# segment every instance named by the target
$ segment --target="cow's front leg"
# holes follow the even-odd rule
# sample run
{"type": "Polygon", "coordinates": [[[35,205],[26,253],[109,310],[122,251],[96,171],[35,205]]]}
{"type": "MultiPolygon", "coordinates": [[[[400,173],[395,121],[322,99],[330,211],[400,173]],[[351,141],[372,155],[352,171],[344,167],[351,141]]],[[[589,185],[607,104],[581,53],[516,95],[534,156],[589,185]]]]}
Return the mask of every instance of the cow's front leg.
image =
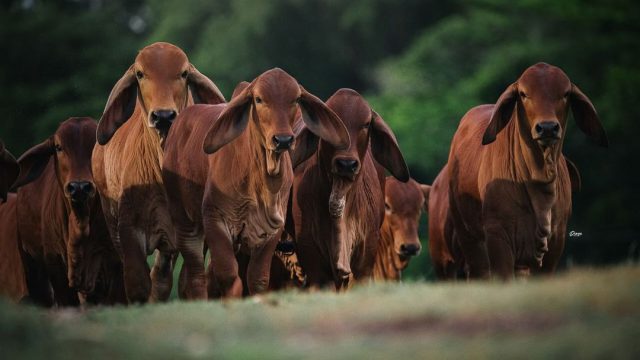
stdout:
{"type": "Polygon", "coordinates": [[[509,280],[514,278],[514,272],[515,262],[513,250],[506,232],[502,226],[498,224],[493,224],[488,220],[484,229],[489,258],[490,267],[492,276],[497,277],[503,280],[509,280]]]}
{"type": "Polygon", "coordinates": [[[280,230],[263,245],[262,247],[254,249],[251,253],[251,257],[247,269],[247,282],[249,294],[253,295],[267,291],[269,287],[269,283],[271,264],[272,259],[274,255],[275,249],[281,236],[282,230],[280,230]]]}
{"type": "Polygon", "coordinates": [[[210,270],[208,273],[211,277],[207,280],[211,283],[210,288],[215,288],[219,291],[221,296],[226,298],[231,297],[241,297],[243,288],[241,280],[238,274],[238,265],[236,260],[231,237],[224,227],[221,221],[214,220],[203,210],[204,219],[205,240],[211,255],[210,270]]]}
{"type": "Polygon", "coordinates": [[[151,280],[149,274],[150,270],[146,260],[145,242],[145,238],[141,231],[137,230],[131,225],[120,222],[118,229],[123,258],[124,279],[127,298],[130,303],[147,303],[151,292],[151,280]]]}

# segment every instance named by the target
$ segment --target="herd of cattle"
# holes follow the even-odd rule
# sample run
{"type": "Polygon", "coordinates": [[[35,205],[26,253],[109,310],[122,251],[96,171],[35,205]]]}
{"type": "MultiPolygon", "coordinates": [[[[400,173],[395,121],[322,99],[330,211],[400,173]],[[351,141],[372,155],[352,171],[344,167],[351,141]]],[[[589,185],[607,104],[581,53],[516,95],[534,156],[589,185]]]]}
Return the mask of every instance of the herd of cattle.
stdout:
{"type": "Polygon", "coordinates": [[[308,92],[291,76],[279,68],[266,71],[251,82],[240,82],[228,102],[213,82],[194,67],[180,48],[167,43],[156,43],[143,48],[112,90],[99,123],[88,117],[73,117],[61,123],[55,133],[15,160],[0,142],[0,293],[17,301],[24,300],[44,306],[73,306],[83,303],[108,304],[167,300],[171,291],[174,268],[179,253],[184,259],[177,286],[182,299],[239,297],[290,286],[347,289],[356,281],[399,279],[410,258],[421,251],[417,228],[423,208],[429,215],[429,252],[439,279],[503,277],[553,272],[563,251],[567,222],[571,209],[571,191],[581,187],[578,169],[561,153],[570,108],[578,127],[603,147],[608,141],[592,103],[559,68],[542,63],[531,66],[500,95],[496,104],[474,107],[463,118],[452,140],[448,162],[430,187],[412,180],[394,135],[381,116],[353,89],[340,89],[325,102],[308,92]],[[155,260],[151,269],[146,258],[155,252],[155,260]]]}

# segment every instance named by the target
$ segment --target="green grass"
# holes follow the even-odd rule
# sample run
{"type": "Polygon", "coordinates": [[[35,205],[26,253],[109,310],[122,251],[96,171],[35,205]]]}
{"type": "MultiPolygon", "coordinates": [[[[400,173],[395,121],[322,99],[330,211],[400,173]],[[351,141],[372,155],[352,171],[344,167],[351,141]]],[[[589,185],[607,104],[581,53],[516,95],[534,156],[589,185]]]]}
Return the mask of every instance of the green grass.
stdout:
{"type": "Polygon", "coordinates": [[[194,302],[188,303],[177,301],[156,305],[90,309],[85,311],[67,310],[43,310],[0,302],[0,359],[25,358],[146,358],[163,359],[186,358],[254,358],[258,359],[341,358],[385,359],[390,358],[476,359],[505,358],[582,358],[632,359],[640,357],[640,267],[621,266],[602,270],[579,269],[552,278],[508,283],[435,284],[418,282],[361,286],[346,294],[285,292],[237,301],[194,302]]]}

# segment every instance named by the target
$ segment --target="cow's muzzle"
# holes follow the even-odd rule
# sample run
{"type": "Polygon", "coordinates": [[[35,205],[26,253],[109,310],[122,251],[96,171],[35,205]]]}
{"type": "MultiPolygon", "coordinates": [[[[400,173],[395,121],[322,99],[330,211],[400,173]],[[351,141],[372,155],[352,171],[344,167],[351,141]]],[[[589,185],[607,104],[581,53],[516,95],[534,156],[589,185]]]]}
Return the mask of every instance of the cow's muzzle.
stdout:
{"type": "Polygon", "coordinates": [[[351,158],[336,158],[334,161],[334,171],[336,175],[347,178],[353,179],[358,172],[360,167],[360,164],[358,160],[351,158]]]}
{"type": "Polygon", "coordinates": [[[274,151],[279,152],[285,151],[290,149],[292,146],[294,142],[294,136],[292,135],[276,135],[272,137],[272,142],[274,146],[274,151]]]}
{"type": "Polygon", "coordinates": [[[174,110],[153,110],[150,115],[150,122],[153,127],[158,130],[161,135],[166,135],[168,132],[173,122],[177,116],[177,112],[174,110]]]}
{"type": "Polygon", "coordinates": [[[72,202],[80,203],[81,202],[85,202],[95,196],[96,191],[95,187],[93,183],[88,181],[73,181],[66,184],[65,190],[72,202]]]}
{"type": "Polygon", "coordinates": [[[410,243],[408,244],[402,244],[400,247],[400,255],[407,258],[418,255],[421,249],[421,248],[420,244],[410,243]]]}
{"type": "Polygon", "coordinates": [[[534,138],[540,145],[545,146],[550,146],[556,144],[560,140],[562,131],[560,124],[556,121],[544,121],[537,123],[534,127],[534,138]]]}

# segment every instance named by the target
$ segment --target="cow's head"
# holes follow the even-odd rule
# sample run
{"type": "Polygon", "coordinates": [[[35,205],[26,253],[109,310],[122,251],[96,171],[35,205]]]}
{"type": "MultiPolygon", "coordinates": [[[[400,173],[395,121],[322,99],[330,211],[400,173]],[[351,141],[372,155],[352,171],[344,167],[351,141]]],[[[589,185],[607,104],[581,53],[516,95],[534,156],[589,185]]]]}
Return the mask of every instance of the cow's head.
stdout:
{"type": "Polygon", "coordinates": [[[544,151],[550,148],[561,148],[566,129],[569,108],[573,111],[574,118],[580,129],[589,136],[598,144],[606,147],[608,143],[607,137],[593,105],[587,96],[580,91],[560,68],[543,63],[539,63],[528,68],[517,81],[508,87],[500,97],[497,102],[489,124],[484,134],[482,143],[486,145],[494,141],[497,135],[514,116],[514,110],[517,114],[519,131],[521,136],[525,136],[527,141],[536,143],[544,151]]]}
{"type": "Polygon", "coordinates": [[[411,257],[419,254],[421,249],[421,245],[418,233],[418,226],[422,209],[426,209],[430,187],[431,186],[419,184],[411,178],[407,183],[403,183],[391,176],[386,178],[385,191],[385,215],[384,220],[394,240],[394,250],[401,260],[406,261],[411,257]]]}
{"type": "Polygon", "coordinates": [[[260,145],[266,158],[266,171],[269,176],[278,176],[280,172],[280,162],[282,154],[297,147],[307,147],[306,139],[296,139],[292,128],[297,115],[301,113],[303,122],[312,133],[339,148],[346,148],[349,144],[349,137],[340,119],[319,99],[305,90],[294,78],[281,69],[275,68],[260,75],[250,83],[244,82],[238,85],[231,100],[206,135],[203,146],[204,152],[211,154],[241,135],[248,126],[255,137],[250,140],[260,145]]]}
{"type": "MultiPolygon", "coordinates": [[[[327,106],[335,112],[345,124],[351,140],[350,146],[344,149],[336,148],[322,141],[317,147],[306,149],[306,153],[296,157],[298,161],[308,158],[318,147],[323,166],[332,180],[332,199],[330,205],[332,216],[337,217],[341,216],[344,201],[344,197],[351,186],[359,177],[363,161],[369,148],[373,158],[399,180],[405,182],[409,180],[409,172],[394,135],[382,118],[373,110],[360,94],[350,89],[340,89],[327,100],[327,106]]],[[[302,130],[301,137],[305,136],[310,137],[309,133],[302,130]]]]}
{"type": "Polygon", "coordinates": [[[106,144],[111,138],[117,129],[131,117],[138,103],[140,110],[144,113],[143,117],[147,127],[156,129],[162,140],[166,137],[170,127],[179,112],[183,110],[190,102],[214,104],[226,102],[224,97],[214,83],[208,78],[199,72],[189,61],[186,55],[180,48],[168,43],[158,42],[143,48],[136,57],[135,61],[115,85],[109,97],[97,131],[97,140],[100,145],[106,144]]]}
{"type": "Polygon", "coordinates": [[[1,203],[7,200],[7,193],[10,188],[17,178],[19,171],[19,167],[15,159],[11,153],[5,148],[4,143],[0,140],[0,203],[1,203]]]}
{"type": "MultiPolygon", "coordinates": [[[[86,117],[74,117],[62,122],[54,134],[43,142],[33,147],[23,154],[18,160],[20,168],[20,175],[14,186],[18,188],[38,179],[43,173],[52,160],[57,182],[50,186],[58,186],[64,196],[64,201],[68,217],[68,232],[66,241],[69,285],[80,290],[89,290],[93,287],[95,280],[94,268],[99,267],[100,262],[88,254],[93,253],[91,242],[89,238],[91,215],[100,204],[96,196],[96,188],[94,184],[91,167],[91,156],[95,141],[96,123],[93,119],[86,117]]],[[[46,188],[41,191],[46,192],[46,188]]]]}

